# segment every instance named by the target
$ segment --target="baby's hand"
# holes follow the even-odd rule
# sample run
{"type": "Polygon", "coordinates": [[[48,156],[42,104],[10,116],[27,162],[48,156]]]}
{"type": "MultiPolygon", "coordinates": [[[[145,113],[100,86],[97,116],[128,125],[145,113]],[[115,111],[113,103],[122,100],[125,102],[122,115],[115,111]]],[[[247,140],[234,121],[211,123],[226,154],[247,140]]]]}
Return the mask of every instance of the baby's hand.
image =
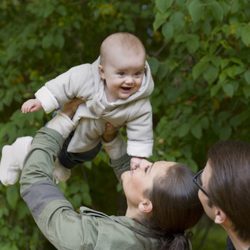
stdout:
{"type": "Polygon", "coordinates": [[[30,99],[25,102],[23,104],[21,108],[22,113],[26,113],[33,112],[40,110],[42,107],[42,106],[41,102],[37,99],[30,99]]]}
{"type": "Polygon", "coordinates": [[[143,158],[136,157],[132,157],[130,161],[130,168],[133,170],[138,169],[136,168],[140,167],[141,161],[142,163],[143,158]]]}

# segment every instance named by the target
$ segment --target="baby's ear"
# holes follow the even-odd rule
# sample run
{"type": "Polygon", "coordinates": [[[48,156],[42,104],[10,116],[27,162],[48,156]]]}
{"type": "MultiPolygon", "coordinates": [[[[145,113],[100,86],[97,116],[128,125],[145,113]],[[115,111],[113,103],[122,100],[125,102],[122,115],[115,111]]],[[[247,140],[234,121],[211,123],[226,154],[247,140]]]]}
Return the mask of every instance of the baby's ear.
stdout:
{"type": "Polygon", "coordinates": [[[103,66],[100,64],[99,64],[98,68],[101,79],[105,80],[103,79],[105,79],[103,66]]]}

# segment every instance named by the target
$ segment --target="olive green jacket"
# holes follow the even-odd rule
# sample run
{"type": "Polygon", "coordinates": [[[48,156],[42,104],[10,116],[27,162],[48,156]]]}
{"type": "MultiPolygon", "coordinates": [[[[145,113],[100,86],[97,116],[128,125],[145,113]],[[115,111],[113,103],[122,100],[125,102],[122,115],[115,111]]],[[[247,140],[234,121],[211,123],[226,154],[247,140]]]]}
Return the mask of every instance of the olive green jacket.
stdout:
{"type": "MultiPolygon", "coordinates": [[[[60,132],[65,128],[62,125],[58,132],[51,128],[45,127],[38,131],[32,143],[32,147],[24,165],[20,182],[21,188],[21,195],[27,204],[38,226],[45,236],[57,249],[72,250],[82,249],[87,250],[93,249],[100,250],[151,249],[159,249],[159,239],[149,237],[149,229],[137,222],[125,216],[108,216],[100,212],[82,206],[79,213],[75,211],[70,202],[65,198],[52,179],[52,172],[54,161],[62,146],[64,140],[60,132]]],[[[125,155],[113,161],[112,165],[119,175],[128,168],[128,156],[125,155]]],[[[64,138],[68,135],[64,133],[64,138]]]]}

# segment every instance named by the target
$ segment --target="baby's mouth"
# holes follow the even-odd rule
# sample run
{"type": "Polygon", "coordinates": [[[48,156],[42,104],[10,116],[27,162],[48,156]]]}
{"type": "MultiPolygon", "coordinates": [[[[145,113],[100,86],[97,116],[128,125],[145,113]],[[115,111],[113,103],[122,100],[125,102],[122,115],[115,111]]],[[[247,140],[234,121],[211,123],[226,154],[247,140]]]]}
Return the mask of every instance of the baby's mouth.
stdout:
{"type": "Polygon", "coordinates": [[[122,90],[127,91],[129,91],[133,88],[131,87],[121,87],[122,90]]]}

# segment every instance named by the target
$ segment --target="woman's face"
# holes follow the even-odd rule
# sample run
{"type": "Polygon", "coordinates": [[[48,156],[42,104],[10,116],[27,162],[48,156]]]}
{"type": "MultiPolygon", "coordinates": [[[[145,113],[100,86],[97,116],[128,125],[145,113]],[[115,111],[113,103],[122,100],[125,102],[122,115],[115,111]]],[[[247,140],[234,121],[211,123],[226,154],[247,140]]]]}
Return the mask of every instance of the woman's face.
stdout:
{"type": "Polygon", "coordinates": [[[132,169],[129,171],[124,172],[121,177],[124,191],[125,194],[127,199],[128,205],[132,205],[137,206],[145,196],[144,195],[146,190],[148,190],[152,189],[153,183],[155,178],[160,177],[166,175],[167,170],[172,166],[176,164],[175,162],[157,161],[159,162],[152,163],[146,160],[142,160],[140,164],[136,169],[132,169]]]}

